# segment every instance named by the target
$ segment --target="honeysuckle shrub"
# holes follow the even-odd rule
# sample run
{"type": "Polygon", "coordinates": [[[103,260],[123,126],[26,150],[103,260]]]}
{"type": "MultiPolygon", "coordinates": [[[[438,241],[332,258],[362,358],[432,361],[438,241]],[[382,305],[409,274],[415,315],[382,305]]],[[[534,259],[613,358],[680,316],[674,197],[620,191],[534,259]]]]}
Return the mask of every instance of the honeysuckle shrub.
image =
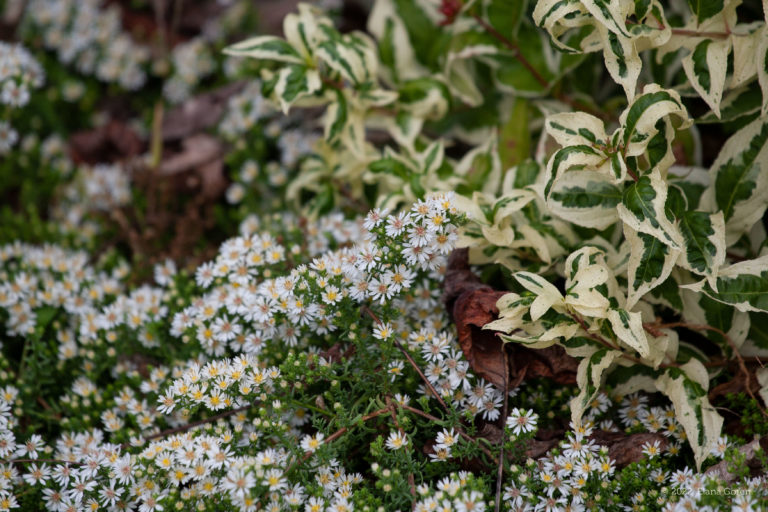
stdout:
{"type": "Polygon", "coordinates": [[[1,44],[0,192],[17,202],[3,206],[0,239],[0,510],[460,510],[760,510],[768,507],[764,442],[768,372],[759,365],[768,347],[768,255],[764,217],[768,199],[768,7],[755,2],[375,0],[364,31],[340,32],[335,3],[301,4],[283,20],[283,37],[256,34],[219,51],[248,16],[244,1],[207,23],[199,35],[157,53],[126,30],[118,5],[94,1],[35,0],[25,5],[17,32],[23,46],[1,44]],[[95,106],[106,91],[131,91],[135,129],[159,141],[158,112],[233,80],[244,81],[208,134],[226,143],[227,189],[214,211],[225,242],[201,265],[167,259],[151,267],[120,245],[110,246],[114,213],[146,202],[130,168],[161,165],[155,149],[135,161],[73,162],[67,154],[67,135],[102,122],[95,106]],[[500,387],[485,381],[460,342],[441,295],[449,254],[465,247],[474,271],[503,294],[497,319],[484,327],[533,350],[560,346],[579,362],[575,387],[528,379],[500,387]],[[710,394],[716,384],[728,384],[728,406],[742,422],[728,433],[710,394]],[[645,439],[621,468],[604,438],[645,439]],[[67,115],[74,107],[86,114],[72,121],[67,115]]]}

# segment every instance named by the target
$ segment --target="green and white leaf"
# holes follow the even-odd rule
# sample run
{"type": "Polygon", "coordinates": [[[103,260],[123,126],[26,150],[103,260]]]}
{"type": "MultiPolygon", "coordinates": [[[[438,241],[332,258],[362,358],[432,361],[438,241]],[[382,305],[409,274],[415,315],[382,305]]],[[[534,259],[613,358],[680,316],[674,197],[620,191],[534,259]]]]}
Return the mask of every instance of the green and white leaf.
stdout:
{"type": "Polygon", "coordinates": [[[701,291],[717,301],[732,305],[741,312],[768,312],[768,255],[756,259],[740,262],[721,269],[716,280],[716,290],[704,281],[685,286],[695,291],[701,291]]]}
{"type": "Polygon", "coordinates": [[[694,454],[697,470],[701,471],[701,465],[715,446],[722,429],[723,419],[710,403],[707,394],[708,379],[706,369],[701,362],[692,358],[688,363],[679,368],[674,367],[666,369],[665,373],[656,380],[657,389],[670,398],[675,410],[676,418],[682,425],[694,454]],[[703,374],[706,380],[703,384],[698,380],[703,374]]]}
{"type": "Polygon", "coordinates": [[[719,118],[711,111],[695,120],[697,124],[706,124],[726,122],[730,122],[746,116],[755,115],[759,115],[764,96],[761,90],[758,82],[753,81],[746,85],[730,90],[725,93],[720,105],[720,116],[719,118]]]}
{"type": "MultiPolygon", "coordinates": [[[[755,57],[758,80],[762,93],[762,103],[761,116],[764,117],[768,116],[768,21],[762,30],[755,57]]],[[[768,19],[768,7],[764,7],[765,12],[768,19]]]]}
{"type": "Polygon", "coordinates": [[[611,31],[604,25],[598,23],[597,28],[601,37],[606,67],[614,81],[622,86],[629,101],[634,100],[638,78],[642,69],[642,61],[632,39],[617,32],[611,31]]]}
{"type": "Polygon", "coordinates": [[[728,139],[710,169],[710,186],[701,198],[701,208],[711,211],[722,210],[726,224],[726,244],[731,245],[750,229],[763,215],[768,205],[768,123],[758,118],[737,132],[728,139]]]}
{"type": "Polygon", "coordinates": [[[605,143],[608,139],[603,121],[596,117],[586,113],[580,112],[567,112],[554,114],[547,116],[545,126],[546,132],[555,139],[557,143],[564,147],[582,145],[588,145],[599,143],[605,143]]]}
{"type": "Polygon", "coordinates": [[[642,317],[640,313],[636,312],[630,312],[623,309],[611,309],[608,313],[607,317],[614,332],[620,341],[635,350],[644,358],[648,358],[651,354],[650,346],[642,324],[642,317]]]}
{"type": "Polygon", "coordinates": [[[273,94],[282,109],[283,113],[287,114],[291,106],[304,98],[311,96],[322,88],[322,82],[319,74],[317,70],[297,65],[290,65],[280,69],[277,73],[277,79],[273,90],[273,94]]]}
{"type": "Polygon", "coordinates": [[[620,117],[621,130],[620,137],[623,144],[625,156],[638,156],[644,153],[648,144],[656,134],[658,130],[656,126],[659,119],[666,117],[677,117],[680,121],[678,129],[687,128],[692,123],[678,93],[672,90],[662,88],[656,84],[649,84],[644,87],[643,93],[634,98],[630,105],[622,113],[620,117]]]}
{"type": "Polygon", "coordinates": [[[726,0],[688,0],[688,4],[698,23],[700,24],[722,12],[725,6],[726,0]]]}
{"type": "Polygon", "coordinates": [[[584,171],[565,173],[554,185],[547,201],[547,206],[551,212],[561,218],[579,226],[604,230],[619,220],[616,206],[622,202],[623,192],[621,187],[613,183],[613,180],[601,172],[584,171]]]}
{"type": "Polygon", "coordinates": [[[607,158],[600,152],[588,145],[578,145],[562,148],[552,155],[547,164],[544,180],[543,198],[547,199],[555,182],[561,175],[570,170],[596,169],[606,162],[607,158]]]}
{"type": "Polygon", "coordinates": [[[424,67],[417,59],[414,47],[405,24],[397,12],[396,3],[392,0],[377,0],[368,18],[368,31],[375,36],[378,42],[380,58],[385,71],[384,77],[389,84],[394,84],[404,80],[414,79],[423,76],[427,73],[424,67]]]}
{"type": "Polygon", "coordinates": [[[695,90],[714,112],[716,116],[720,117],[720,103],[725,85],[728,61],[728,57],[731,47],[730,39],[722,40],[705,39],[697,44],[691,53],[684,58],[682,62],[684,70],[689,81],[695,90]]]}
{"type": "Polygon", "coordinates": [[[628,186],[624,192],[622,203],[617,206],[619,218],[634,230],[656,237],[671,248],[679,250],[684,246],[683,238],[678,229],[669,219],[666,214],[665,207],[668,187],[659,170],[655,169],[650,173],[641,177],[635,182],[628,186]]]}
{"type": "Polygon", "coordinates": [[[545,314],[550,308],[554,306],[558,309],[562,310],[564,303],[563,298],[558,289],[543,277],[529,272],[518,272],[514,274],[515,279],[526,289],[537,295],[537,297],[530,307],[531,320],[535,321],[545,314]]]}
{"type": "Polygon", "coordinates": [[[580,424],[584,413],[592,400],[596,397],[600,390],[605,377],[605,373],[622,355],[621,351],[611,350],[605,348],[595,349],[595,350],[590,356],[586,357],[580,361],[577,372],[577,384],[580,390],[579,394],[571,400],[570,404],[572,421],[576,424],[580,424]]]}
{"type": "Polygon", "coordinates": [[[627,270],[628,290],[626,308],[631,309],[644,295],[667,279],[674,268],[681,251],[672,248],[661,242],[654,236],[638,232],[628,225],[624,223],[624,233],[630,247],[630,253],[627,270]]]}
{"type": "Polygon", "coordinates": [[[759,44],[764,31],[764,23],[760,22],[749,24],[742,24],[736,27],[731,35],[731,39],[733,47],[733,69],[729,86],[730,90],[736,88],[745,84],[755,77],[757,70],[756,64],[759,44]]]}
{"type": "Polygon", "coordinates": [[[301,64],[305,62],[301,55],[290,43],[276,36],[259,36],[243,41],[228,47],[224,49],[224,53],[230,55],[240,57],[250,57],[262,60],[266,60],[289,63],[290,64],[301,64]]]}
{"type": "Polygon", "coordinates": [[[711,286],[714,286],[718,269],[722,266],[725,261],[726,250],[725,235],[725,223],[721,210],[714,214],[698,211],[685,211],[679,219],[679,228],[685,242],[685,247],[681,254],[679,262],[683,267],[693,272],[707,277],[711,286]]]}

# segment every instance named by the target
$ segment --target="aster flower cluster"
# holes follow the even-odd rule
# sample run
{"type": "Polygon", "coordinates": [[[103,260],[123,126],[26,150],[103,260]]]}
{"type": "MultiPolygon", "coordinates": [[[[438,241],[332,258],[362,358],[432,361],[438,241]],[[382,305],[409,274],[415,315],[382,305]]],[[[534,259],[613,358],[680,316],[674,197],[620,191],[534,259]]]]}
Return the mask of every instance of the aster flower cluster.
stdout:
{"type": "MultiPolygon", "coordinates": [[[[19,45],[0,42],[0,104],[4,105],[3,109],[8,117],[12,109],[20,109],[29,103],[31,90],[42,86],[44,79],[44,73],[42,68],[35,58],[23,47],[19,45]]],[[[19,139],[18,132],[13,129],[8,119],[0,119],[0,155],[7,154],[19,139]]]]}
{"type": "Polygon", "coordinates": [[[143,86],[146,81],[146,73],[143,68],[150,58],[149,48],[135,43],[131,37],[122,29],[120,12],[117,6],[103,8],[101,0],[33,0],[25,11],[26,15],[25,23],[27,31],[41,37],[46,48],[56,53],[59,60],[63,63],[74,66],[81,74],[94,76],[104,82],[117,84],[126,89],[136,90],[143,86]]]}
{"type": "Polygon", "coordinates": [[[211,74],[215,68],[215,62],[211,54],[208,42],[200,38],[196,38],[189,41],[176,45],[173,49],[170,56],[172,68],[172,74],[165,81],[163,87],[163,95],[173,104],[180,103],[189,97],[194,89],[204,77],[211,74]]]}
{"type": "Polygon", "coordinates": [[[271,189],[284,187],[290,183],[290,178],[295,172],[300,162],[310,154],[319,136],[315,131],[301,128],[301,119],[289,116],[282,116],[277,109],[261,95],[261,82],[257,80],[247,83],[243,90],[229,99],[226,111],[218,127],[219,133],[235,146],[231,158],[235,163],[235,171],[231,173],[232,183],[227,191],[227,199],[230,204],[246,204],[252,209],[261,203],[261,198],[271,189]],[[265,145],[277,158],[264,160],[262,151],[254,151],[254,149],[265,145]]]}

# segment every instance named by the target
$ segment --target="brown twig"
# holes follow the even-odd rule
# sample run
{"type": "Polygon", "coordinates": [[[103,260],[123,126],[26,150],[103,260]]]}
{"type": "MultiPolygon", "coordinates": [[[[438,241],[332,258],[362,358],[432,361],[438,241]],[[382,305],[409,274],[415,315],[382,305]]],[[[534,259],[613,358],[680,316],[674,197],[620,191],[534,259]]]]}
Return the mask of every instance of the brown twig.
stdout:
{"type": "Polygon", "coordinates": [[[177,427],[165,430],[143,438],[148,441],[155,439],[164,437],[178,433],[187,431],[198,426],[214,422],[218,420],[235,414],[254,407],[257,403],[250,403],[250,404],[237,408],[229,410],[207,418],[199,420],[177,427]]]}

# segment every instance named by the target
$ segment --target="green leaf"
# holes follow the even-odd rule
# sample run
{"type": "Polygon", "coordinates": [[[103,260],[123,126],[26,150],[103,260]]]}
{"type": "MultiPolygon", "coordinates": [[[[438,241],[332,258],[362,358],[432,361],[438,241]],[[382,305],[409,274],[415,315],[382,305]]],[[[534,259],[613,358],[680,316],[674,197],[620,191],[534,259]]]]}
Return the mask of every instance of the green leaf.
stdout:
{"type": "Polygon", "coordinates": [[[513,100],[513,105],[509,116],[506,122],[501,127],[499,138],[499,153],[501,161],[502,169],[506,170],[511,167],[518,164],[528,158],[530,153],[530,140],[528,108],[528,101],[521,98],[513,100]]]}
{"type": "Polygon", "coordinates": [[[514,1],[506,0],[484,0],[483,5],[484,7],[485,17],[496,30],[508,37],[513,39],[517,37],[517,32],[521,22],[524,18],[527,10],[528,0],[518,0],[514,1]]]}
{"type": "Polygon", "coordinates": [[[656,380],[657,389],[670,398],[674,407],[677,420],[682,424],[694,454],[697,470],[700,471],[703,462],[709,456],[717,441],[722,429],[723,419],[711,405],[708,398],[706,387],[699,381],[701,375],[707,376],[706,368],[697,359],[693,359],[680,368],[673,367],[666,369],[665,373],[656,380]]]}
{"type": "Polygon", "coordinates": [[[713,111],[702,116],[696,120],[697,124],[705,124],[730,122],[754,115],[760,111],[763,96],[758,83],[754,81],[744,86],[727,92],[720,103],[720,117],[718,118],[713,111]]]}
{"type": "Polygon", "coordinates": [[[429,119],[438,119],[444,116],[450,107],[451,101],[451,95],[446,85],[439,80],[431,78],[420,78],[404,82],[398,90],[400,104],[414,116],[429,119]]]}

